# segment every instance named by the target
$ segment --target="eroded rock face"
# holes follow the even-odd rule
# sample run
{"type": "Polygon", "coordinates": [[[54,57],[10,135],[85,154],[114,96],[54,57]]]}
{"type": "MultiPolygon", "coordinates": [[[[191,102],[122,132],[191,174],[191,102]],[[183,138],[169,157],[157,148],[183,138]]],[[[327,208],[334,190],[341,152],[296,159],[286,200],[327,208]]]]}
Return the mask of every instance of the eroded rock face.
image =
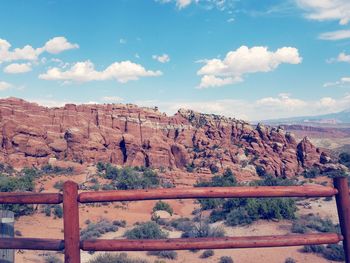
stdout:
{"type": "Polygon", "coordinates": [[[215,167],[219,169],[230,168],[236,171],[240,169],[251,170],[252,165],[260,166],[265,172],[279,176],[283,175],[292,176],[313,165],[320,165],[320,161],[325,162],[325,156],[306,138],[298,144],[292,134],[286,132],[281,128],[270,128],[260,124],[256,128],[243,121],[214,115],[201,114],[193,111],[180,109],[174,116],[167,116],[156,109],[144,108],[129,104],[81,105],[68,104],[60,108],[48,108],[14,98],[0,100],[0,160],[8,162],[16,167],[20,167],[32,165],[41,165],[51,158],[83,162],[95,163],[99,161],[110,162],[121,165],[160,167],[176,169],[183,169],[190,163],[203,170],[215,167]]]}

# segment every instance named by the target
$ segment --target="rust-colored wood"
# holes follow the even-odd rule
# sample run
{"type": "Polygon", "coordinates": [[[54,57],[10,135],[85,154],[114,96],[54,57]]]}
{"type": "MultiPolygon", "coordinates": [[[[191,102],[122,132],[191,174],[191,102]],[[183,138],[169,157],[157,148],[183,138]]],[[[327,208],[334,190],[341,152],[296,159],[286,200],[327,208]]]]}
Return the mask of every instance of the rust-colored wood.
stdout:
{"type": "Polygon", "coordinates": [[[56,193],[39,193],[17,192],[1,192],[0,195],[0,204],[58,204],[62,203],[63,199],[62,194],[56,193]]]}
{"type": "Polygon", "coordinates": [[[246,187],[213,187],[191,188],[152,189],[138,190],[121,190],[97,192],[84,192],[79,194],[79,202],[83,203],[96,202],[125,201],[147,200],[168,199],[182,199],[205,198],[223,198],[246,197],[324,197],[336,195],[337,190],[331,187],[319,186],[313,186],[268,186],[246,187]]]}
{"type": "Polygon", "coordinates": [[[344,250],[346,258],[346,263],[350,263],[350,198],[349,193],[348,178],[346,177],[336,177],[338,178],[334,178],[334,185],[337,190],[338,190],[338,194],[336,196],[336,200],[339,220],[342,234],[344,238],[343,243],[344,250]]]}
{"type": "Polygon", "coordinates": [[[63,205],[64,227],[64,231],[65,253],[65,263],[80,263],[80,238],[79,223],[78,190],[78,185],[74,182],[68,181],[64,183],[63,190],[63,205]]]}
{"type": "Polygon", "coordinates": [[[317,244],[328,244],[337,243],[342,240],[341,236],[335,233],[327,233],[323,234],[288,235],[264,236],[227,237],[221,238],[179,238],[169,239],[147,240],[105,240],[101,239],[93,240],[86,240],[81,242],[81,249],[87,251],[144,251],[167,250],[178,250],[201,249],[221,249],[244,248],[272,247],[291,246],[295,246],[317,244]]]}
{"type": "Polygon", "coordinates": [[[30,238],[0,238],[0,248],[3,249],[16,249],[37,250],[41,250],[62,251],[64,248],[64,240],[54,239],[30,238]]]}

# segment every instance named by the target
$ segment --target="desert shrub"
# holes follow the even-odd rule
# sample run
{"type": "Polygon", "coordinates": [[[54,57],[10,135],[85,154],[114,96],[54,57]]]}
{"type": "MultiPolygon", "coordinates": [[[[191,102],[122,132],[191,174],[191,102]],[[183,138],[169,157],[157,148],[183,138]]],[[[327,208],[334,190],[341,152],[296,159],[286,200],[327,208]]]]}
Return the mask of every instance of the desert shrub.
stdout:
{"type": "Polygon", "coordinates": [[[62,263],[62,260],[57,257],[58,256],[52,255],[50,255],[46,257],[45,258],[44,262],[47,263],[62,263]]]}
{"type": "Polygon", "coordinates": [[[63,214],[63,211],[62,206],[57,204],[58,205],[54,205],[53,210],[54,210],[53,213],[56,217],[61,218],[62,218],[63,214]]]}
{"type": "Polygon", "coordinates": [[[302,252],[307,253],[314,253],[319,254],[325,258],[329,260],[338,261],[344,261],[345,257],[344,250],[342,245],[335,244],[331,244],[326,246],[320,245],[312,245],[304,246],[302,252]]]}
{"type": "MultiPolygon", "coordinates": [[[[222,175],[216,175],[211,178],[211,181],[202,181],[198,182],[193,186],[198,187],[226,187],[235,186],[237,185],[237,181],[231,169],[227,168],[222,175]]],[[[198,200],[201,205],[202,210],[208,210],[216,208],[223,204],[224,200],[223,199],[215,198],[212,198],[208,199],[200,199],[198,200]]]]}
{"type": "Polygon", "coordinates": [[[118,227],[114,225],[110,222],[104,219],[96,223],[89,223],[85,229],[81,230],[80,235],[82,240],[90,239],[94,239],[99,237],[103,234],[107,233],[108,232],[114,232],[118,230],[118,227]]]}
{"type": "Polygon", "coordinates": [[[324,219],[316,215],[310,214],[302,216],[293,222],[292,229],[291,229],[293,233],[304,233],[308,232],[312,230],[319,232],[339,232],[338,227],[335,225],[333,223],[328,217],[324,219]]]}
{"type": "Polygon", "coordinates": [[[214,227],[205,222],[201,222],[197,224],[194,224],[191,228],[186,231],[183,232],[182,235],[183,238],[193,238],[212,237],[223,237],[225,234],[225,232],[223,228],[219,227],[214,227]]]}
{"type": "Polygon", "coordinates": [[[148,261],[139,259],[132,259],[128,257],[126,253],[114,254],[109,253],[105,253],[99,255],[93,259],[87,262],[90,263],[148,263],[148,261]]]}
{"type": "MultiPolygon", "coordinates": [[[[294,219],[295,217],[296,207],[294,199],[286,198],[233,198],[229,199],[203,199],[199,201],[203,210],[214,209],[209,216],[211,222],[214,222],[222,220],[226,220],[226,224],[233,226],[243,224],[249,224],[258,219],[294,219]]],[[[226,170],[223,176],[214,176],[210,182],[206,182],[196,183],[200,186],[234,186],[238,184],[230,170],[226,170]]],[[[250,184],[253,186],[258,186],[296,185],[295,181],[290,179],[282,179],[267,175],[261,180],[255,181],[250,184]]]]}
{"type": "Polygon", "coordinates": [[[156,172],[153,171],[149,169],[147,169],[141,173],[127,167],[120,170],[118,176],[115,180],[114,182],[117,189],[125,190],[134,189],[139,189],[154,188],[159,186],[160,182],[160,180],[156,172]]]}
{"type": "Polygon", "coordinates": [[[234,263],[233,259],[229,256],[222,256],[219,261],[219,263],[234,263]]]}
{"type": "Polygon", "coordinates": [[[184,232],[189,231],[194,228],[194,223],[188,218],[177,218],[179,219],[174,219],[170,221],[170,225],[175,228],[175,229],[184,232]]]}
{"type": "Polygon", "coordinates": [[[125,226],[126,228],[126,221],[124,220],[115,220],[111,223],[113,223],[113,225],[124,228],[125,226]]]}
{"type": "Polygon", "coordinates": [[[320,253],[322,254],[324,252],[325,248],[323,245],[306,245],[305,247],[304,245],[302,252],[307,253],[320,253]]]}
{"type": "Polygon", "coordinates": [[[208,258],[214,255],[214,251],[212,250],[207,250],[203,251],[203,252],[200,257],[203,258],[208,258]]]}
{"type": "Polygon", "coordinates": [[[313,168],[306,170],[303,172],[303,176],[306,178],[315,178],[321,174],[319,173],[321,173],[319,168],[315,167],[311,167],[313,168]]]}
{"type": "Polygon", "coordinates": [[[323,257],[329,260],[338,261],[343,261],[345,260],[345,256],[343,246],[338,244],[329,244],[331,245],[327,245],[325,250],[322,252],[323,257]]]}
{"type": "Polygon", "coordinates": [[[55,182],[53,186],[55,189],[62,191],[63,189],[63,187],[64,181],[60,180],[60,181],[55,182]]]}
{"type": "Polygon", "coordinates": [[[130,239],[162,239],[167,237],[167,233],[163,232],[159,225],[156,223],[151,221],[149,222],[141,223],[132,229],[125,232],[124,236],[130,239]]]}
{"type": "Polygon", "coordinates": [[[160,258],[169,259],[173,260],[177,259],[177,252],[168,250],[165,250],[161,251],[151,251],[146,254],[151,255],[152,255],[156,256],[160,258]]]}
{"type": "Polygon", "coordinates": [[[242,225],[243,224],[248,224],[252,223],[253,220],[252,219],[249,215],[246,209],[242,207],[232,209],[226,216],[226,220],[225,223],[230,226],[242,225]]]}
{"type": "Polygon", "coordinates": [[[74,168],[72,167],[65,168],[51,165],[52,164],[48,164],[41,167],[41,172],[47,174],[70,174],[74,172],[74,168]]]}
{"type": "Polygon", "coordinates": [[[212,174],[214,174],[218,173],[219,169],[216,165],[212,165],[209,167],[212,174]]]}
{"type": "Polygon", "coordinates": [[[153,209],[153,212],[161,210],[162,211],[167,211],[171,216],[173,213],[173,208],[167,203],[162,201],[158,201],[155,205],[153,209]]]}
{"type": "Polygon", "coordinates": [[[44,205],[42,211],[47,217],[50,217],[51,215],[51,205],[44,205]]]}
{"type": "MultiPolygon", "coordinates": [[[[13,175],[9,176],[0,173],[0,192],[20,192],[33,191],[35,186],[34,180],[39,175],[33,172],[29,169],[24,169],[13,177],[13,175]]],[[[23,215],[27,215],[33,213],[33,205],[9,204],[0,204],[0,210],[8,210],[14,212],[16,217],[23,215]]]]}
{"type": "Polygon", "coordinates": [[[296,260],[292,259],[294,258],[288,257],[285,261],[285,263],[296,263],[296,260]]]}

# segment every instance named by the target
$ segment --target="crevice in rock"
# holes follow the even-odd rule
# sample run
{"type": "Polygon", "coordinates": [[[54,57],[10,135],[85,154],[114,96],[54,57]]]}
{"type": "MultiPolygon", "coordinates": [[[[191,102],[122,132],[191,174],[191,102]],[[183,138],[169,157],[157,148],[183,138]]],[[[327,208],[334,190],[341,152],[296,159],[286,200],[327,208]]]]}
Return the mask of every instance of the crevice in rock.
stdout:
{"type": "Polygon", "coordinates": [[[119,145],[123,155],[123,162],[124,164],[127,160],[127,151],[126,146],[124,138],[120,143],[119,145]]]}

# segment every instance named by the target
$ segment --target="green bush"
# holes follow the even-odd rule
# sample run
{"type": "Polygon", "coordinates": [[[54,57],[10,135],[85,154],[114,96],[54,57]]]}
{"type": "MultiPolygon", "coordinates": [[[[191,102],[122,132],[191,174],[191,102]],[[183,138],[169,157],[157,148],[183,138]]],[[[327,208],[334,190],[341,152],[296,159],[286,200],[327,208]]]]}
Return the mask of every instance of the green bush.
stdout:
{"type": "Polygon", "coordinates": [[[179,219],[174,219],[170,221],[170,225],[176,229],[176,230],[184,232],[189,231],[194,228],[194,223],[188,218],[177,218],[179,219]]]}
{"type": "Polygon", "coordinates": [[[252,218],[250,217],[246,209],[242,207],[232,209],[226,216],[226,220],[225,223],[230,226],[235,226],[240,225],[249,224],[253,222],[252,218]]]}
{"type": "MultiPolygon", "coordinates": [[[[33,173],[33,171],[28,169],[23,169],[22,171],[15,175],[8,176],[0,173],[0,192],[19,192],[34,191],[35,184],[34,181],[38,173],[33,173]]],[[[33,205],[7,204],[0,204],[0,210],[8,210],[14,212],[16,217],[33,213],[33,205]]]]}
{"type": "Polygon", "coordinates": [[[214,251],[212,250],[207,250],[203,251],[203,252],[200,257],[203,258],[208,258],[213,256],[214,255],[214,251]]]}
{"type": "Polygon", "coordinates": [[[56,217],[61,218],[63,217],[63,210],[61,206],[62,205],[57,205],[59,204],[55,205],[54,205],[53,209],[55,210],[53,212],[56,217]]]}
{"type": "Polygon", "coordinates": [[[45,263],[62,263],[62,260],[57,257],[58,256],[52,255],[48,255],[50,256],[45,257],[45,263]]]}
{"type": "Polygon", "coordinates": [[[177,259],[177,252],[168,250],[165,250],[161,251],[151,251],[146,254],[151,255],[152,255],[156,256],[160,258],[169,259],[173,260],[177,259]]]}
{"type": "Polygon", "coordinates": [[[155,205],[153,209],[153,212],[161,210],[162,211],[167,211],[171,216],[173,213],[173,208],[167,203],[162,201],[158,201],[155,205]]]}
{"type": "Polygon", "coordinates": [[[182,235],[183,238],[194,238],[213,237],[221,237],[225,236],[225,232],[223,228],[219,227],[215,227],[211,226],[207,223],[203,222],[199,222],[198,224],[194,224],[191,228],[183,232],[182,235]]]}
{"type": "Polygon", "coordinates": [[[139,259],[134,259],[128,258],[127,254],[126,253],[114,254],[109,253],[105,253],[99,255],[93,259],[87,262],[90,263],[148,263],[148,261],[139,259]]]}
{"type": "Polygon", "coordinates": [[[47,165],[42,166],[41,171],[42,173],[47,174],[70,174],[74,172],[74,168],[72,167],[64,168],[56,166],[52,166],[51,164],[47,164],[47,165]]]}
{"type": "Polygon", "coordinates": [[[107,233],[108,232],[114,232],[118,230],[118,227],[116,226],[112,223],[107,220],[103,219],[96,223],[92,223],[90,222],[85,229],[81,230],[80,234],[81,238],[81,240],[94,239],[99,237],[103,234],[107,233]]]}
{"type": "Polygon", "coordinates": [[[124,228],[126,227],[126,221],[124,220],[114,220],[112,223],[113,225],[124,228]]]}
{"type": "Polygon", "coordinates": [[[338,227],[332,223],[332,221],[328,218],[324,219],[316,215],[310,214],[302,216],[293,222],[292,228],[292,232],[295,233],[305,233],[310,231],[308,230],[312,230],[320,232],[339,232],[338,227]]]}
{"type": "Polygon", "coordinates": [[[338,261],[344,261],[345,257],[344,250],[342,245],[335,244],[331,244],[326,246],[320,245],[312,245],[304,246],[303,250],[301,250],[305,253],[314,253],[322,255],[325,258],[329,260],[338,261]]]}
{"type": "Polygon", "coordinates": [[[60,181],[55,182],[53,186],[54,188],[60,191],[64,190],[63,189],[64,181],[60,180],[60,181]]]}
{"type": "Polygon", "coordinates": [[[350,153],[344,152],[340,154],[339,157],[339,163],[340,163],[348,167],[349,169],[350,167],[350,153]]]}
{"type": "Polygon", "coordinates": [[[132,229],[125,232],[124,236],[128,238],[129,239],[162,239],[167,237],[167,233],[163,232],[158,224],[154,222],[150,221],[150,222],[141,223],[132,229]]]}
{"type": "Polygon", "coordinates": [[[219,261],[219,263],[234,263],[233,259],[229,256],[222,256],[219,261]]]}
{"type": "Polygon", "coordinates": [[[315,178],[321,174],[319,173],[321,173],[319,168],[315,167],[311,167],[313,168],[306,170],[303,172],[303,176],[306,178],[315,178]]]}
{"type": "Polygon", "coordinates": [[[288,257],[285,261],[285,263],[296,263],[296,260],[292,259],[294,258],[288,257]]]}

